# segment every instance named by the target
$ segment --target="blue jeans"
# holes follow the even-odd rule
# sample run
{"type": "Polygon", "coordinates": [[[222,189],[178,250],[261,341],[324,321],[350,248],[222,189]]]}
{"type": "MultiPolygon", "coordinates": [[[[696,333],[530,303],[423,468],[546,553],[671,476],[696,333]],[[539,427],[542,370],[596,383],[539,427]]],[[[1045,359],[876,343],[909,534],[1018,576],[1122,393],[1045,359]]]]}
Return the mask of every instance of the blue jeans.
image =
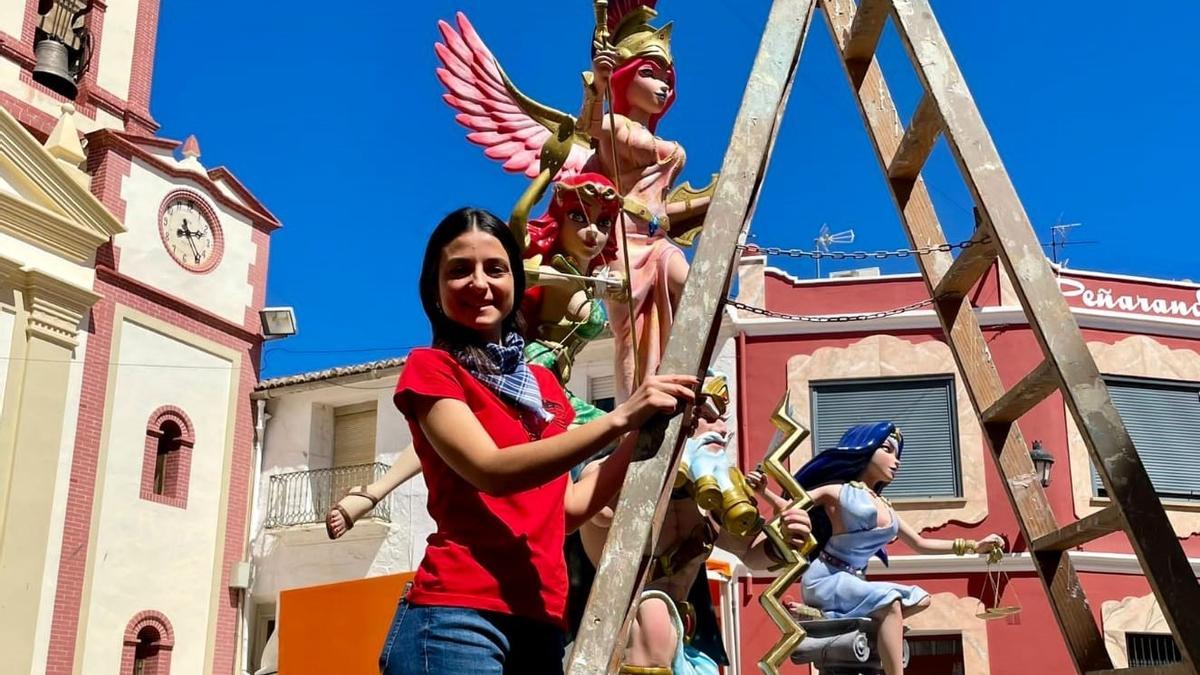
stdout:
{"type": "Polygon", "coordinates": [[[384,645],[379,661],[381,675],[561,675],[564,655],[564,634],[554,626],[529,619],[492,612],[463,608],[413,605],[401,600],[384,645]]]}

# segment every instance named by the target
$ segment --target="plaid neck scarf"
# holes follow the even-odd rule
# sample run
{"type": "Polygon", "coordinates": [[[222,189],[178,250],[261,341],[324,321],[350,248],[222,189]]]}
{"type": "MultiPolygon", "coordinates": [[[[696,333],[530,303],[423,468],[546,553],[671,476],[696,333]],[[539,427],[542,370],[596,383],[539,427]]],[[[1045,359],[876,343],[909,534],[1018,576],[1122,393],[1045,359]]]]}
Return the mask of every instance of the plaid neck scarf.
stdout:
{"type": "Polygon", "coordinates": [[[524,340],[517,332],[510,332],[503,338],[503,344],[488,343],[484,347],[488,360],[497,372],[485,372],[476,358],[468,354],[459,354],[460,363],[477,379],[502,399],[517,406],[524,413],[530,413],[544,423],[549,422],[554,416],[543,407],[543,398],[536,379],[524,358],[524,340]]]}

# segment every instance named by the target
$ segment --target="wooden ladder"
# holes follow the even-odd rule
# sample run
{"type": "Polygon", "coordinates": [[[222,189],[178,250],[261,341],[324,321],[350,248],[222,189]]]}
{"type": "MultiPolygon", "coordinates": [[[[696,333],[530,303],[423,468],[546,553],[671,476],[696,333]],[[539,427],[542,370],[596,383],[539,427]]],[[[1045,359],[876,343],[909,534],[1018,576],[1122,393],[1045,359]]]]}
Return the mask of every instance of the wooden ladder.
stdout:
{"type": "MultiPolygon", "coordinates": [[[[944,136],[974,201],[979,222],[976,242],[955,258],[939,250],[916,257],[946,337],[994,456],[1037,571],[1078,673],[1197,674],[1200,669],[1200,587],[1093,360],[927,0],[803,0],[774,0],[729,147],[660,372],[702,372],[709,361],[739,244],[751,216],[815,6],[822,8],[888,185],[913,248],[937,247],[948,243],[920,173],[939,136],[944,136]],[[1184,659],[1180,665],[1115,670],[1070,558],[1070,550],[1097,537],[1124,530],[1184,659]],[[1103,510],[1063,527],[1057,524],[1016,421],[1055,391],[1060,391],[1112,503],[1103,510]],[[969,299],[969,292],[997,259],[1008,275],[1043,355],[1042,362],[1010,389],[1002,384],[969,299]],[[907,128],[903,125],[874,54],[885,24],[890,17],[925,92],[907,128]]],[[[681,439],[679,420],[644,431],[638,445],[648,458],[631,466],[571,659],[569,675],[614,673],[621,660],[631,617],[655,542],[681,439]]]]}

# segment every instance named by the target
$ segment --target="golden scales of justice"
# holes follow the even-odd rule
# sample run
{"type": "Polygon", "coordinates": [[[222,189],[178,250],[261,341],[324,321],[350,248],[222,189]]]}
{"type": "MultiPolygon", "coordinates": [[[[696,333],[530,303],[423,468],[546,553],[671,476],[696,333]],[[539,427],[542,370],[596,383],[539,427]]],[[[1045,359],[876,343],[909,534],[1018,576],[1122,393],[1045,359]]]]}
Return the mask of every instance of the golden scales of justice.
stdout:
{"type": "Polygon", "coordinates": [[[1004,618],[1018,614],[1022,610],[1015,587],[1011,590],[1012,605],[1001,605],[1003,590],[1009,586],[1009,574],[998,566],[1003,560],[1005,554],[1001,548],[995,548],[988,555],[986,565],[986,576],[980,602],[985,608],[974,616],[987,621],[1004,618]],[[990,588],[991,607],[987,607],[986,602],[990,588]]]}

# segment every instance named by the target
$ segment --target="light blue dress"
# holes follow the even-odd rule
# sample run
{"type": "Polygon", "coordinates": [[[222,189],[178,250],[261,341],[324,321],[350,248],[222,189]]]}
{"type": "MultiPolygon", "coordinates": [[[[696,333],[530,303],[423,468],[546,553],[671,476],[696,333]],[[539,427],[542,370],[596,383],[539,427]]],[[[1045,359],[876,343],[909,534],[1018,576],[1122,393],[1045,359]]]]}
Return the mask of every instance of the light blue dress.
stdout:
{"type": "Polygon", "coordinates": [[[920,587],[877,581],[867,581],[862,572],[873,555],[896,537],[900,525],[895,513],[891,510],[891,524],[886,527],[877,527],[877,510],[872,496],[861,484],[847,483],[841,488],[839,500],[844,532],[830,537],[824,550],[833,560],[823,556],[814,560],[801,579],[805,604],[821,610],[829,618],[863,618],[899,599],[903,607],[914,607],[929,595],[920,587]]]}

